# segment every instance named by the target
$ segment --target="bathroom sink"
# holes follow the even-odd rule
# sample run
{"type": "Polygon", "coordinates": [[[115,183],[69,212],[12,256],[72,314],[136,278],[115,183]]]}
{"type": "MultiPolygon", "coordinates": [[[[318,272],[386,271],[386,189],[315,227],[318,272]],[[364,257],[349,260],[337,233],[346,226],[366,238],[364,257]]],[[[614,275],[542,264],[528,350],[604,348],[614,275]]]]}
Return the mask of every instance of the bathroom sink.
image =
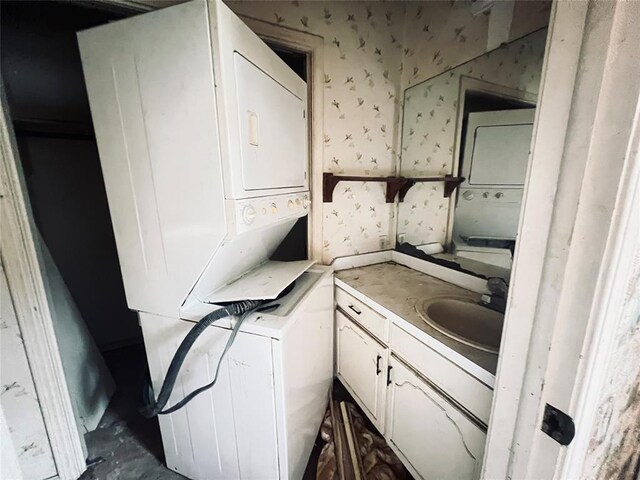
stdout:
{"type": "Polygon", "coordinates": [[[426,323],[443,334],[452,339],[482,351],[493,353],[498,353],[500,344],[504,316],[500,313],[475,303],[472,299],[461,297],[439,297],[418,301],[415,309],[426,323]]]}

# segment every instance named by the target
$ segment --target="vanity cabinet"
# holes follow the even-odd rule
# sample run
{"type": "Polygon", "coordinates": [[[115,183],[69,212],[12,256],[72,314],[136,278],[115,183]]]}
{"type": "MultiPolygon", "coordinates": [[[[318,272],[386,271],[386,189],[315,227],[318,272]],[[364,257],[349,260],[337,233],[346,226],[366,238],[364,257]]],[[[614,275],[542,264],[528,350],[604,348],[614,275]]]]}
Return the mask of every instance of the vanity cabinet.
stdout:
{"type": "Polygon", "coordinates": [[[421,479],[468,480],[479,478],[482,462],[492,396],[491,389],[393,322],[366,304],[361,296],[357,297],[340,288],[336,288],[336,362],[337,376],[414,476],[421,479]]]}
{"type": "Polygon", "coordinates": [[[381,344],[355,322],[350,319],[338,310],[336,314],[336,357],[337,375],[350,392],[359,402],[374,424],[381,432],[384,428],[384,420],[386,388],[386,379],[388,356],[388,348],[381,344]]]}
{"type": "Polygon", "coordinates": [[[415,372],[392,355],[389,362],[390,371],[390,383],[388,391],[385,436],[388,441],[407,464],[423,479],[449,479],[454,480],[479,478],[486,436],[484,429],[461,411],[450,398],[425,378],[415,372]]]}

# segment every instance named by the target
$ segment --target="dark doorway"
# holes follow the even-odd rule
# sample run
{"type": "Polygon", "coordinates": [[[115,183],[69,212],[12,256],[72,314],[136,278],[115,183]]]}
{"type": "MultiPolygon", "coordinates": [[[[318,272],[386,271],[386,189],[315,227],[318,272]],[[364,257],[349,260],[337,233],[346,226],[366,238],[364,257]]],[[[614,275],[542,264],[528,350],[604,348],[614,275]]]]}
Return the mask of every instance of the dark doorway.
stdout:
{"type": "MultiPolygon", "coordinates": [[[[291,261],[308,259],[308,215],[298,219],[298,220],[272,256],[272,260],[283,261],[291,261]]],[[[308,58],[306,54],[268,43],[269,46],[302,80],[307,81],[308,58]]]]}
{"type": "Polygon", "coordinates": [[[136,316],[127,306],[90,112],[75,32],[122,18],[122,13],[91,9],[70,2],[4,1],[0,4],[1,14],[2,73],[35,223],[82,317],[99,348],[103,351],[142,342],[136,316]]]}

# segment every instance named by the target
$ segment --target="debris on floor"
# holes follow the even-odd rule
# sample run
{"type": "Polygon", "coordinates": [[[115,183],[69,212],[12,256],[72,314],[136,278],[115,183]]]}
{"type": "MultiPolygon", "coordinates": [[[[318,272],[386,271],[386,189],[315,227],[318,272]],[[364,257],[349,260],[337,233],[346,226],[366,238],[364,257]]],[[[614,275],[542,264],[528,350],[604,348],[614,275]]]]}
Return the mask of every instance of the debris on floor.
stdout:
{"type": "Polygon", "coordinates": [[[322,449],[318,461],[316,473],[316,480],[408,480],[409,476],[399,459],[379,434],[368,427],[365,418],[352,403],[344,401],[339,402],[331,400],[320,431],[321,437],[326,443],[322,449]]]}
{"type": "Polygon", "coordinates": [[[85,435],[88,452],[87,470],[79,480],[186,480],[186,478],[168,469],[165,465],[159,427],[157,418],[151,419],[144,418],[138,413],[140,390],[146,367],[145,351],[141,344],[103,353],[105,360],[116,382],[117,390],[97,429],[85,435]]]}

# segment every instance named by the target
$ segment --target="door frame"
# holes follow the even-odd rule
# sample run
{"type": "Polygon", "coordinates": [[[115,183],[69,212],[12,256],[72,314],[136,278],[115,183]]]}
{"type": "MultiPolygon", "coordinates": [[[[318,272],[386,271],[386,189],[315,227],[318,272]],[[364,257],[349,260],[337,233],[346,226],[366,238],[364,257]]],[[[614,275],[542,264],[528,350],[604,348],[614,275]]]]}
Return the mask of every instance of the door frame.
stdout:
{"type": "Polygon", "coordinates": [[[564,473],[580,472],[590,437],[598,395],[588,389],[604,381],[604,372],[590,370],[608,354],[613,327],[606,322],[620,305],[611,304],[611,284],[623,281],[626,270],[623,247],[630,223],[626,217],[635,199],[634,180],[624,176],[638,171],[637,143],[639,134],[637,103],[640,92],[640,64],[636,50],[640,39],[631,22],[640,12],[640,5],[633,2],[554,2],[552,11],[526,187],[517,248],[497,374],[482,478],[565,478],[564,473]],[[579,429],[570,447],[563,447],[540,431],[545,404],[549,403],[573,417],[579,429]]]}
{"type": "Polygon", "coordinates": [[[309,33],[274,24],[245,15],[238,15],[250,28],[256,34],[264,41],[296,52],[307,54],[307,74],[309,117],[309,152],[311,207],[308,240],[308,247],[309,258],[321,263],[323,262],[323,216],[322,181],[324,146],[323,135],[324,127],[324,42],[322,37],[309,33]]]}
{"type": "Polygon", "coordinates": [[[68,389],[54,329],[54,324],[47,295],[44,266],[20,160],[4,86],[0,78],[0,253],[34,382],[58,475],[61,480],[75,480],[86,470],[86,466],[81,435],[77,427],[71,398],[68,389]]]}

